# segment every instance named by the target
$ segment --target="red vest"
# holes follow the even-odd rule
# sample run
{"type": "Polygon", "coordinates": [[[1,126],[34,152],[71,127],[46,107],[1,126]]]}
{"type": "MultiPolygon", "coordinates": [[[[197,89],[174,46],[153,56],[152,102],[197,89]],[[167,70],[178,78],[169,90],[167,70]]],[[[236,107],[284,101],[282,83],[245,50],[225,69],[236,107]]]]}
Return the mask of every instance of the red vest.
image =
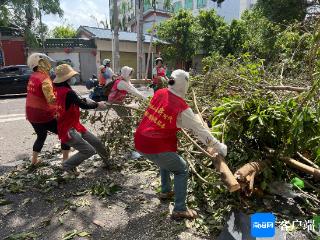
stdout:
{"type": "Polygon", "coordinates": [[[28,83],[27,89],[26,108],[26,119],[32,123],[43,123],[48,122],[54,119],[56,108],[55,110],[55,105],[48,104],[42,90],[42,84],[44,80],[50,78],[46,73],[40,72],[34,72],[30,77],[28,83]]]}
{"type": "Polygon", "coordinates": [[[57,99],[57,110],[58,132],[58,136],[62,143],[64,143],[70,140],[70,137],[68,133],[71,128],[73,128],[76,130],[80,133],[84,133],[86,132],[86,128],[80,123],[80,111],[78,106],[73,104],[70,106],[68,110],[66,110],[66,97],[68,92],[73,90],[67,87],[62,86],[64,87],[56,87],[57,99]]]}
{"type": "Polygon", "coordinates": [[[161,77],[165,77],[166,76],[166,72],[164,68],[162,67],[156,67],[157,72],[157,76],[155,77],[153,77],[153,82],[154,84],[158,84],[159,80],[161,77]]]}
{"type": "Polygon", "coordinates": [[[189,108],[188,104],[181,98],[168,91],[169,89],[165,88],[157,91],[152,99],[148,108],[145,113],[143,118],[135,134],[135,146],[137,150],[143,153],[148,154],[155,154],[163,152],[177,152],[177,139],[176,132],[181,129],[176,127],[176,123],[178,115],[183,111],[189,108]]]}
{"type": "Polygon", "coordinates": [[[121,80],[122,82],[122,79],[120,78],[118,79],[117,79],[113,85],[110,93],[108,97],[108,101],[110,102],[117,103],[122,103],[125,98],[127,94],[127,91],[123,90],[118,90],[118,85],[121,80]]]}

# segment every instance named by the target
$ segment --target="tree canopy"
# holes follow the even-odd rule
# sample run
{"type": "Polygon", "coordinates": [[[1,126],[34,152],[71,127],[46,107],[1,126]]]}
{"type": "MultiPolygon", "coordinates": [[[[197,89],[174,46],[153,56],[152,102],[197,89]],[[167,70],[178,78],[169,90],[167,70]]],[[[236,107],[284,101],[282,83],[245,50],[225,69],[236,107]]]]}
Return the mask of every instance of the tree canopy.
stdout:
{"type": "Polygon", "coordinates": [[[37,43],[36,40],[39,36],[41,32],[47,33],[47,28],[44,24],[40,27],[40,16],[44,14],[54,14],[63,17],[63,11],[60,6],[60,0],[13,0],[9,1],[5,0],[0,3],[0,24],[4,26],[12,25],[18,28],[23,32],[26,39],[28,45],[33,45],[37,43]]]}
{"type": "Polygon", "coordinates": [[[186,62],[190,61],[193,55],[195,54],[198,47],[197,27],[194,23],[195,19],[190,11],[180,10],[178,13],[168,20],[160,24],[157,28],[157,33],[160,38],[170,44],[164,46],[165,51],[164,52],[164,57],[174,60],[178,64],[182,63],[182,65],[186,62]]]}
{"type": "Polygon", "coordinates": [[[72,38],[76,37],[76,31],[72,26],[68,25],[64,26],[58,26],[53,29],[52,28],[51,34],[53,38],[72,38]]]}

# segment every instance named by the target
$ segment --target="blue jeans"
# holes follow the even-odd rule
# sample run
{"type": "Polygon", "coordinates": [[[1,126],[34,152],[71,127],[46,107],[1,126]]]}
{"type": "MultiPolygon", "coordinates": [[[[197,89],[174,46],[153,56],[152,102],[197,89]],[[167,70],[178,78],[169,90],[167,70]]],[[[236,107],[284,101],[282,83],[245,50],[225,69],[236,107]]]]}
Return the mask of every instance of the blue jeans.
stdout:
{"type": "Polygon", "coordinates": [[[155,163],[160,168],[161,182],[161,191],[164,193],[171,191],[171,184],[170,173],[174,173],[174,182],[175,202],[174,211],[184,211],[187,209],[186,204],[187,189],[188,171],[188,167],[184,159],[175,152],[165,152],[157,154],[141,154],[148,159],[155,163]]]}

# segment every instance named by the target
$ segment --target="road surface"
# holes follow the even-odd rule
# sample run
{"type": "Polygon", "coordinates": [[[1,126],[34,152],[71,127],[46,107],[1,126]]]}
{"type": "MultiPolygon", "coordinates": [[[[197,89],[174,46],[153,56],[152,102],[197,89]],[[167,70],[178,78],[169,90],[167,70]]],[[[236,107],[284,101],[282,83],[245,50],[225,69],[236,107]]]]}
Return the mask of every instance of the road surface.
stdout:
{"type": "MultiPolygon", "coordinates": [[[[1,173],[1,167],[14,165],[18,161],[25,158],[30,158],[32,151],[32,147],[35,140],[36,136],[32,127],[30,123],[26,120],[25,115],[25,96],[21,96],[19,97],[1,97],[0,100],[0,175],[1,173]]],[[[57,136],[53,134],[49,134],[44,146],[43,151],[51,149],[53,145],[57,144],[58,140],[57,136]]],[[[74,88],[82,95],[86,95],[88,92],[84,86],[75,86],[74,88]]]]}

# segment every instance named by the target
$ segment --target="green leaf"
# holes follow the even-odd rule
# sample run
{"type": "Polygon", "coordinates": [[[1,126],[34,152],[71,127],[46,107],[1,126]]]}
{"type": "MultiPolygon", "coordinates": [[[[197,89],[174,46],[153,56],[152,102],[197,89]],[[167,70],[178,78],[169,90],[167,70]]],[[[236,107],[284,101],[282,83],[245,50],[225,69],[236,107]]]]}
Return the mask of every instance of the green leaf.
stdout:
{"type": "Polygon", "coordinates": [[[77,234],[78,236],[83,237],[90,236],[90,233],[83,231],[81,232],[80,232],[77,234]]]}
{"type": "Polygon", "coordinates": [[[77,230],[73,230],[68,232],[63,236],[63,240],[68,240],[73,239],[73,237],[77,235],[77,230]]]}

